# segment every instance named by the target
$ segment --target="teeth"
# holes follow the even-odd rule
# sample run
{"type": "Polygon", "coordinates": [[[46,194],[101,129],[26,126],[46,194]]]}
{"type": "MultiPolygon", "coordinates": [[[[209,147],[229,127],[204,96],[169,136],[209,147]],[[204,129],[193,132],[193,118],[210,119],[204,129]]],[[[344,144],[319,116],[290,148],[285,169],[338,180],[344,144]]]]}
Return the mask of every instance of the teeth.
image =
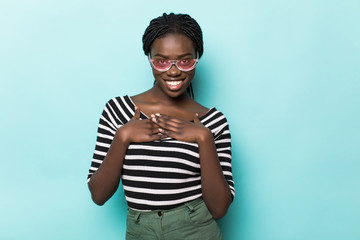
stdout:
{"type": "Polygon", "coordinates": [[[167,81],[167,84],[173,86],[175,86],[181,84],[182,81],[167,81]]]}

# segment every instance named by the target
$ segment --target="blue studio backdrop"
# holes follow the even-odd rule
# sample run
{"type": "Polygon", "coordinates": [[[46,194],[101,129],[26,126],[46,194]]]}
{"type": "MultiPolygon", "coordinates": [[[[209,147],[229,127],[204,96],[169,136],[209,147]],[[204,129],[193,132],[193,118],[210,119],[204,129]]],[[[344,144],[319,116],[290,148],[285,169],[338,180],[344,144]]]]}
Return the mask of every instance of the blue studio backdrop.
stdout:
{"type": "Polygon", "coordinates": [[[106,101],[116,96],[137,94],[151,88],[153,79],[148,61],[142,50],[141,37],[150,20],[165,12],[188,13],[198,21],[204,33],[205,52],[198,66],[194,83],[195,99],[207,107],[215,106],[227,116],[232,134],[233,172],[236,188],[236,196],[226,216],[219,221],[225,240],[360,240],[360,143],[360,30],[360,0],[317,0],[289,1],[285,0],[193,1],[136,1],[114,0],[96,1],[74,0],[0,0],[0,144],[1,148],[0,199],[0,239],[110,239],[124,239],[127,207],[121,187],[113,197],[101,208],[92,202],[86,181],[95,144],[98,120],[106,101]]]}

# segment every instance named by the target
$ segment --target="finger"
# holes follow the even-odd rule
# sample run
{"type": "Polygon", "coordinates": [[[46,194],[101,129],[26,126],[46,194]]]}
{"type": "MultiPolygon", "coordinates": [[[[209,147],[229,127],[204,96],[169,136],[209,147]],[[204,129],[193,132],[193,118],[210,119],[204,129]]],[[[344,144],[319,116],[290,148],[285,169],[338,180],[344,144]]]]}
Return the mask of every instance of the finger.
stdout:
{"type": "Polygon", "coordinates": [[[158,133],[150,134],[147,136],[150,137],[146,140],[150,141],[159,140],[169,137],[167,135],[163,134],[158,131],[156,132],[158,133]]]}
{"type": "Polygon", "coordinates": [[[194,117],[194,123],[200,123],[199,116],[198,118],[198,113],[196,113],[194,117]]]}
{"type": "Polygon", "coordinates": [[[172,130],[170,131],[176,132],[180,130],[181,128],[181,124],[174,122],[173,121],[162,118],[155,118],[157,119],[153,119],[154,123],[158,125],[161,129],[172,130]]]}
{"type": "Polygon", "coordinates": [[[136,120],[140,119],[140,110],[136,105],[135,108],[135,115],[134,113],[133,119],[138,119],[136,120]]]}
{"type": "Polygon", "coordinates": [[[152,139],[153,137],[153,141],[155,140],[159,140],[170,137],[164,134],[155,134],[157,135],[153,135],[152,139]]]}
{"type": "Polygon", "coordinates": [[[163,114],[157,113],[156,112],[155,117],[161,119],[165,119],[169,121],[171,121],[175,123],[182,123],[185,121],[174,117],[171,117],[163,114]]]}
{"type": "Polygon", "coordinates": [[[152,119],[148,119],[151,125],[150,129],[151,128],[152,129],[156,129],[157,132],[159,127],[160,127],[158,123],[153,121],[152,119]]]}
{"type": "Polygon", "coordinates": [[[157,134],[161,133],[159,129],[160,129],[159,126],[157,126],[153,128],[152,127],[151,134],[157,134]]]}
{"type": "Polygon", "coordinates": [[[159,131],[160,133],[169,137],[175,138],[176,140],[176,133],[170,130],[165,129],[161,128],[159,128],[159,131]]]}
{"type": "Polygon", "coordinates": [[[152,113],[151,118],[152,122],[163,128],[174,130],[181,127],[183,125],[184,121],[166,116],[161,116],[153,115],[152,113]]]}

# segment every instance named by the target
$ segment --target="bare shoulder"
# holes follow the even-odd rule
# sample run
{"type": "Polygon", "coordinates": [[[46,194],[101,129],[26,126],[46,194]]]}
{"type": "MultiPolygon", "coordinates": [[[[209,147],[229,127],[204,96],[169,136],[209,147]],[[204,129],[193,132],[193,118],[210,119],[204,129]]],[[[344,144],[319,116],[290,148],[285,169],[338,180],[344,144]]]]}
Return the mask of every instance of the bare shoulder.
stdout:
{"type": "Polygon", "coordinates": [[[194,100],[192,104],[191,105],[191,111],[199,114],[199,116],[201,116],[205,114],[209,111],[209,108],[206,107],[202,105],[194,100]]]}
{"type": "Polygon", "coordinates": [[[148,96],[147,92],[145,92],[132,96],[129,97],[135,102],[138,103],[148,103],[150,101],[150,97],[148,96]]]}

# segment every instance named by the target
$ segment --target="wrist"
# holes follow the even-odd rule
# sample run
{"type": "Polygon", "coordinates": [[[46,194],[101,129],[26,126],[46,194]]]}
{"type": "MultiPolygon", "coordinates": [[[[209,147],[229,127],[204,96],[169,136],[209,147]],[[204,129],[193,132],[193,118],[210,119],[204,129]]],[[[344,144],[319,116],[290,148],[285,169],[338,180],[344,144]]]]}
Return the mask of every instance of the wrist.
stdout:
{"type": "Polygon", "coordinates": [[[203,132],[202,130],[202,133],[198,135],[196,142],[200,145],[201,144],[210,141],[208,140],[213,140],[213,136],[211,131],[209,130],[211,129],[206,128],[205,127],[203,132]]]}
{"type": "Polygon", "coordinates": [[[117,131],[114,137],[118,141],[123,145],[127,146],[128,145],[129,145],[131,141],[128,134],[124,130],[121,126],[117,131]]]}

